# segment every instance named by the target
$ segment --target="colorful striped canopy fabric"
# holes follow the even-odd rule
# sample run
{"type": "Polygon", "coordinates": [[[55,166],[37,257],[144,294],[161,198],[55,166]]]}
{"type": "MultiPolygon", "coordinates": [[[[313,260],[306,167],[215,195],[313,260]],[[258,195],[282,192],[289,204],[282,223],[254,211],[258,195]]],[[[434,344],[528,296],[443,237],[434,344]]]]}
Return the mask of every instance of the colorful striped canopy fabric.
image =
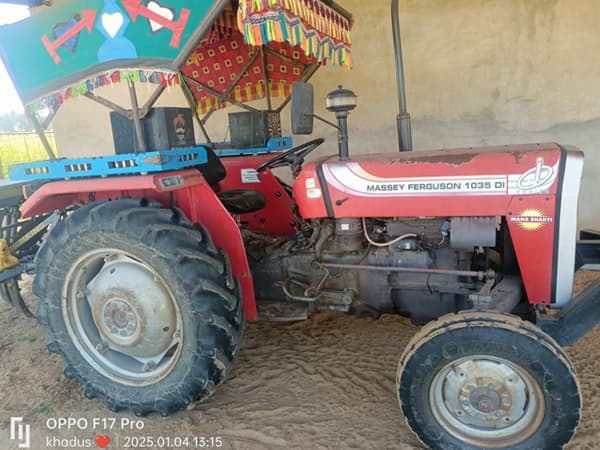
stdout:
{"type": "Polygon", "coordinates": [[[70,0],[42,10],[27,20],[0,28],[0,53],[24,102],[32,115],[44,109],[54,112],[69,98],[85,95],[99,87],[126,80],[167,85],[183,84],[192,92],[199,114],[226,106],[222,94],[238,102],[246,102],[266,97],[288,97],[293,83],[305,76],[308,67],[334,63],[348,70],[352,63],[350,33],[352,21],[320,0],[119,0],[70,0]],[[182,83],[183,78],[194,80],[196,84],[182,83]],[[259,50],[262,57],[255,58],[259,50]]]}
{"type": "Polygon", "coordinates": [[[239,29],[243,31],[245,41],[251,45],[262,45],[272,42],[287,42],[293,46],[300,46],[307,56],[314,56],[318,62],[327,62],[341,66],[346,69],[350,68],[352,64],[350,31],[353,23],[334,9],[318,0],[240,0],[238,12],[238,19],[239,29]]]}

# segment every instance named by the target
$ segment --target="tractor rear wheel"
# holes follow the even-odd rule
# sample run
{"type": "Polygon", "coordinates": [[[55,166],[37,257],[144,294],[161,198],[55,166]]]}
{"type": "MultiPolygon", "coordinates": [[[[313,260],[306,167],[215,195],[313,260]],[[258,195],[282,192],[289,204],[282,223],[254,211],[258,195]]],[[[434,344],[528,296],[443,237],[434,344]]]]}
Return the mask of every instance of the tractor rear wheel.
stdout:
{"type": "Polygon", "coordinates": [[[137,415],[157,412],[164,416],[209,396],[228,374],[238,351],[244,326],[239,289],[228,270],[229,263],[214,247],[206,231],[195,229],[177,212],[131,199],[92,204],[77,210],[55,227],[45,241],[37,257],[38,272],[33,285],[34,292],[41,300],[40,321],[48,326],[48,349],[64,357],[64,375],[81,380],[86,398],[100,397],[113,412],[127,407],[137,415]]]}
{"type": "Polygon", "coordinates": [[[534,448],[559,449],[572,438],[580,418],[581,402],[580,391],[573,366],[562,349],[554,340],[532,324],[513,316],[494,313],[469,312],[444,316],[426,326],[410,341],[401,358],[397,375],[397,390],[401,407],[408,424],[423,443],[434,449],[469,449],[492,448],[529,449],[534,448]]]}

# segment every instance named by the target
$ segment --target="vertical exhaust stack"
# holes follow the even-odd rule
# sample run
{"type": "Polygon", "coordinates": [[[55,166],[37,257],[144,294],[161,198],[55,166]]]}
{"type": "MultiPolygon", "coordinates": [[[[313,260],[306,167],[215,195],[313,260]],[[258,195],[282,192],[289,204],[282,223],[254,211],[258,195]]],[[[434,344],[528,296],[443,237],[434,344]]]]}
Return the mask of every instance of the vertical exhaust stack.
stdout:
{"type": "Polygon", "coordinates": [[[355,93],[350,90],[344,88],[340,85],[337,90],[330,92],[326,98],[326,109],[331,112],[335,113],[338,123],[338,140],[339,156],[341,160],[349,160],[348,129],[348,123],[347,119],[350,112],[356,108],[357,104],[357,97],[355,93]]]}
{"type": "Polygon", "coordinates": [[[399,111],[397,118],[397,123],[399,143],[399,148],[400,152],[408,151],[412,151],[411,117],[407,110],[404,70],[400,28],[398,0],[392,0],[391,5],[392,24],[395,53],[395,57],[398,89],[399,111]]]}

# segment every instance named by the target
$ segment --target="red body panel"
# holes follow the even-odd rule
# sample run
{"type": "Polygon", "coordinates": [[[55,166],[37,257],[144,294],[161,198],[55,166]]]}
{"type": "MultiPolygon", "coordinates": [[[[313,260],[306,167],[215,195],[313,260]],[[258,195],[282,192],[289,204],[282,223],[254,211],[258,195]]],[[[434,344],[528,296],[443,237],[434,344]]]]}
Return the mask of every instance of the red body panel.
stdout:
{"type": "Polygon", "coordinates": [[[223,206],[208,183],[204,183],[175,191],[175,202],[192,222],[202,224],[209,232],[216,246],[224,250],[230,261],[233,275],[239,279],[242,295],[244,312],[247,320],[254,321],[258,319],[253,282],[245,251],[243,239],[236,222],[228,211],[223,206]]]}
{"type": "MultiPolygon", "coordinates": [[[[330,158],[306,165],[294,185],[295,200],[304,219],[356,217],[408,217],[431,216],[443,217],[484,216],[502,217],[507,222],[530,303],[552,304],[556,285],[556,269],[559,252],[559,219],[562,179],[567,159],[567,152],[555,144],[498,147],[494,148],[359,156],[347,161],[330,158]]],[[[257,320],[257,315],[253,284],[241,234],[235,219],[225,209],[210,186],[196,170],[182,170],[154,175],[52,182],[42,186],[22,206],[22,215],[28,217],[75,204],[111,198],[132,197],[154,199],[167,206],[178,206],[192,221],[205,225],[217,246],[223,248],[230,257],[233,272],[240,280],[247,320],[257,320]]],[[[219,191],[240,188],[260,190],[268,200],[266,208],[256,213],[240,216],[240,221],[246,222],[249,229],[259,232],[266,231],[275,236],[292,235],[295,231],[293,201],[273,174],[268,170],[258,175],[253,170],[271,156],[224,158],[228,174],[218,187],[219,191]]],[[[579,183],[574,172],[575,189],[570,185],[571,198],[575,198],[579,183]]],[[[581,152],[569,151],[572,158],[581,159],[581,152]]],[[[567,270],[570,263],[564,259],[567,270]]]]}
{"type": "Polygon", "coordinates": [[[558,145],[551,144],[508,146],[485,149],[472,149],[356,156],[348,161],[330,158],[306,165],[294,186],[295,197],[303,218],[346,217],[438,217],[489,216],[504,217],[508,224],[530,303],[549,304],[552,300],[552,272],[555,253],[557,194],[564,153],[558,145]]]}
{"type": "Polygon", "coordinates": [[[205,181],[201,174],[196,169],[162,173],[158,175],[134,176],[52,182],[44,185],[33,194],[22,206],[22,217],[29,217],[76,204],[112,198],[132,197],[156,200],[168,207],[172,205],[181,209],[192,222],[199,223],[206,227],[217,247],[222,248],[229,256],[233,274],[240,280],[244,310],[247,320],[258,320],[255,297],[250,270],[244,249],[244,243],[237,224],[233,218],[225,209],[210,186],[205,181]]]}
{"type": "Polygon", "coordinates": [[[227,177],[219,183],[218,190],[249,189],[260,191],[265,195],[267,202],[266,207],[254,213],[241,215],[240,221],[246,223],[247,229],[256,232],[267,232],[274,237],[294,235],[296,231],[296,220],[293,213],[294,203],[281,184],[269,169],[257,175],[253,170],[274,156],[270,155],[230,157],[220,159],[227,170],[227,177]]]}
{"type": "Polygon", "coordinates": [[[556,249],[554,244],[555,238],[557,218],[555,197],[546,195],[516,196],[510,204],[507,214],[507,220],[515,251],[519,264],[523,281],[530,303],[539,304],[547,304],[552,297],[551,289],[553,280],[553,263],[556,249]],[[545,222],[519,222],[525,217],[533,218],[538,213],[533,211],[541,212],[539,220],[545,220],[545,222]]]}
{"type": "Polygon", "coordinates": [[[357,156],[348,161],[339,161],[337,157],[306,165],[294,186],[295,196],[302,216],[306,218],[337,217],[450,216],[478,216],[505,215],[513,195],[525,195],[542,192],[554,195],[561,151],[557,145],[510,146],[486,149],[473,149],[430,152],[416,152],[357,156]],[[518,179],[536,167],[538,158],[543,158],[543,166],[553,170],[550,186],[527,190],[517,188],[518,179]],[[322,191],[318,170],[318,165],[322,166],[322,177],[328,186],[332,208],[332,215],[327,212],[324,192],[309,192],[313,184],[322,191]],[[491,183],[489,190],[479,183],[491,183]]]}
{"type": "Polygon", "coordinates": [[[204,178],[197,170],[185,170],[157,175],[113,177],[50,182],[42,186],[33,193],[21,207],[21,213],[23,217],[32,217],[46,212],[64,208],[79,203],[83,204],[108,198],[131,197],[144,197],[156,199],[164,203],[169,197],[168,192],[187,186],[191,186],[204,183],[204,178]],[[161,184],[161,180],[173,176],[181,176],[181,183],[167,188],[161,184]]]}

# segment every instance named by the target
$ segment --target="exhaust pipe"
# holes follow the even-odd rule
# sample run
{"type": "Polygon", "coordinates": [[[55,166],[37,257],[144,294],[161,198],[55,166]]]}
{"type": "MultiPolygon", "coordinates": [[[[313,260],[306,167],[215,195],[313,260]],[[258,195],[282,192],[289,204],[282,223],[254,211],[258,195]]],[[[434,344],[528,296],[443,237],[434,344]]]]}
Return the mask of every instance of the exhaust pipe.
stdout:
{"type": "Polygon", "coordinates": [[[399,152],[412,151],[411,117],[407,110],[404,70],[399,17],[399,4],[398,0],[392,0],[391,5],[391,9],[394,46],[398,89],[399,111],[397,118],[397,123],[399,146],[399,152]]]}

